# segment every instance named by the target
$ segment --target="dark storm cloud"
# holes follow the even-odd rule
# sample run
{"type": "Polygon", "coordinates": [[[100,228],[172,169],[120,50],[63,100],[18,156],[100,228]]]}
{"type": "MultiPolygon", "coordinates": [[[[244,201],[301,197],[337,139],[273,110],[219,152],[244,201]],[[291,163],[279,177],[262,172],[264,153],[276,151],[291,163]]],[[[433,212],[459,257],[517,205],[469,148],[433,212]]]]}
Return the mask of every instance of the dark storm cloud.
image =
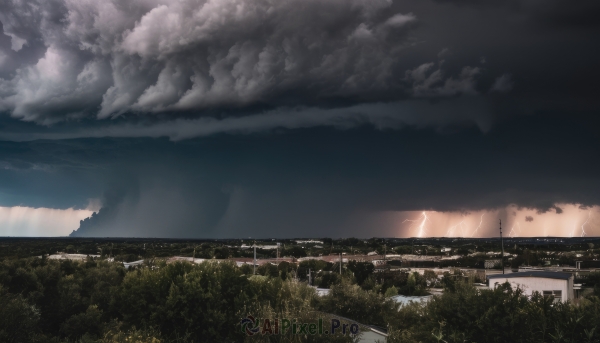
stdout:
{"type": "MultiPolygon", "coordinates": [[[[287,110],[299,107],[318,110],[341,109],[365,103],[394,103],[411,98],[428,98],[421,101],[463,95],[477,103],[492,101],[483,95],[491,91],[503,93],[511,90],[515,81],[503,70],[491,72],[480,64],[480,58],[446,61],[444,57],[452,55],[443,42],[423,38],[419,32],[420,23],[438,26],[436,17],[417,5],[399,9],[398,3],[388,0],[270,1],[266,0],[188,1],[170,2],[138,0],[125,4],[118,1],[109,2],[55,0],[38,2],[7,1],[3,3],[0,18],[3,32],[0,37],[0,109],[19,119],[45,124],[84,118],[95,118],[151,116],[156,118],[246,116],[263,113],[265,109],[276,110],[284,117],[287,110]],[[493,84],[478,83],[487,79],[496,80],[493,84]],[[424,16],[424,21],[413,11],[413,7],[424,16]]],[[[434,124],[461,122],[460,115],[444,115],[444,119],[434,124]]],[[[312,126],[324,125],[308,111],[304,120],[312,126]]],[[[430,116],[424,115],[412,120],[424,124],[431,123],[430,116]]],[[[404,121],[401,107],[394,115],[404,121]]],[[[247,120],[249,128],[253,126],[252,120],[247,120]]]]}
{"type": "Polygon", "coordinates": [[[401,91],[403,82],[393,72],[402,51],[410,45],[408,34],[418,21],[413,13],[390,12],[391,2],[386,0],[276,1],[261,0],[195,1],[166,2],[138,0],[130,3],[86,1],[56,1],[38,3],[14,1],[4,3],[0,17],[4,29],[3,69],[15,70],[12,76],[4,79],[1,85],[2,106],[15,117],[44,123],[96,114],[100,118],[112,117],[129,112],[144,113],[160,113],[228,107],[242,107],[263,103],[275,105],[289,102],[284,99],[292,96],[291,104],[306,103],[319,98],[382,98],[379,92],[401,91]],[[34,63],[15,69],[15,61],[23,48],[41,43],[47,47],[44,55],[34,63]],[[8,50],[7,36],[12,42],[8,50]]]}
{"type": "Polygon", "coordinates": [[[600,26],[600,23],[596,19],[600,13],[600,5],[597,1],[587,0],[574,2],[567,0],[510,0],[500,1],[478,0],[435,0],[437,3],[449,5],[470,6],[477,8],[489,7],[496,8],[505,8],[513,12],[518,12],[529,16],[533,19],[547,25],[558,27],[569,27],[588,28],[594,26],[600,26]]]}
{"type": "Polygon", "coordinates": [[[445,128],[455,126],[465,127],[476,126],[483,131],[488,131],[493,121],[493,112],[485,101],[460,97],[445,99],[438,103],[416,100],[391,103],[383,103],[365,104],[339,108],[325,109],[305,107],[291,108],[282,108],[257,114],[222,118],[205,117],[147,121],[141,120],[115,120],[98,125],[72,124],[58,125],[42,130],[10,124],[11,130],[0,131],[0,139],[16,141],[27,141],[39,139],[50,139],[54,140],[90,137],[168,137],[175,141],[223,133],[234,134],[245,134],[272,131],[278,129],[293,129],[317,127],[321,126],[348,129],[363,125],[372,126],[380,130],[401,128],[407,126],[445,128]]]}
{"type": "Polygon", "coordinates": [[[0,206],[86,207],[90,198],[104,200],[103,223],[87,228],[93,234],[199,236],[277,235],[279,229],[318,235],[326,230],[341,233],[358,221],[355,214],[407,210],[473,211],[513,205],[544,211],[563,211],[556,204],[600,205],[597,126],[600,48],[594,43],[600,35],[598,1],[526,0],[502,1],[272,0],[96,1],[1,1],[0,5],[0,139],[14,142],[0,142],[0,206]],[[107,196],[120,189],[119,198],[107,196]]]}
{"type": "MultiPolygon", "coordinates": [[[[594,80],[600,75],[598,68],[586,68],[597,60],[598,52],[588,44],[598,29],[588,18],[595,18],[599,7],[595,2],[537,1],[429,1],[353,0],[349,1],[189,0],[177,2],[138,0],[132,2],[51,0],[38,2],[5,1],[0,7],[0,109],[18,119],[50,124],[66,120],[123,116],[131,118],[150,117],[168,121],[176,118],[207,117],[211,120],[240,116],[248,117],[241,122],[253,132],[255,127],[295,127],[279,117],[291,116],[289,120],[304,123],[299,127],[331,125],[328,115],[315,115],[317,111],[341,110],[373,103],[431,102],[438,105],[419,115],[405,114],[406,105],[398,105],[389,127],[399,127],[398,123],[440,126],[464,122],[460,114],[430,115],[445,112],[444,98],[462,96],[462,103],[485,104],[486,110],[477,109],[489,124],[490,119],[554,108],[598,109],[594,80]],[[274,111],[279,115],[265,118],[265,111],[274,111]]],[[[139,130],[126,125],[115,136],[140,136],[139,130]]],[[[367,114],[345,114],[351,121],[374,122],[367,114]]],[[[172,138],[186,126],[169,123],[172,138]]],[[[100,135],[96,130],[89,130],[91,138],[100,135]]]]}
{"type": "Polygon", "coordinates": [[[525,221],[527,222],[531,222],[535,219],[531,216],[526,216],[525,221]]]}
{"type": "Polygon", "coordinates": [[[30,175],[14,169],[3,170],[0,180],[0,199],[5,200],[5,192],[17,189],[24,198],[39,199],[40,206],[55,207],[60,203],[54,198],[81,199],[80,207],[85,207],[89,198],[102,198],[107,189],[121,190],[121,195],[112,204],[105,200],[105,208],[112,208],[101,224],[81,231],[88,235],[229,237],[266,236],[369,236],[372,222],[366,219],[374,213],[385,211],[426,210],[474,212],[478,210],[502,208],[510,204],[547,211],[562,203],[600,204],[600,164],[591,157],[598,148],[595,120],[581,118],[565,128],[560,115],[542,114],[533,117],[517,117],[494,126],[486,134],[475,128],[446,132],[429,129],[376,130],[364,127],[345,130],[318,128],[273,131],[267,134],[235,135],[223,134],[174,142],[164,139],[87,139],[23,142],[6,144],[30,153],[20,153],[21,161],[34,165],[41,159],[50,167],[30,175]],[[35,186],[25,189],[12,187],[17,176],[25,183],[35,177],[35,186]],[[63,176],[55,186],[57,174],[63,176]],[[77,190],[74,194],[60,189],[77,190]]]}

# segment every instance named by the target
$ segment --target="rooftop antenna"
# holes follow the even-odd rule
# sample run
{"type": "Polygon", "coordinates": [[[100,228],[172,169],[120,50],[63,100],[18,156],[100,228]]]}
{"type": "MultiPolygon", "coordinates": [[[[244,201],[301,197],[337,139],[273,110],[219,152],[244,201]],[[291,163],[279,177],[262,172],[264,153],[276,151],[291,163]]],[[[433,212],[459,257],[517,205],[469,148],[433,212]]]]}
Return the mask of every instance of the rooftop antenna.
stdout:
{"type": "Polygon", "coordinates": [[[500,229],[501,246],[502,252],[501,256],[502,270],[502,274],[505,274],[504,259],[504,254],[503,239],[502,234],[501,219],[499,219],[500,229]]]}

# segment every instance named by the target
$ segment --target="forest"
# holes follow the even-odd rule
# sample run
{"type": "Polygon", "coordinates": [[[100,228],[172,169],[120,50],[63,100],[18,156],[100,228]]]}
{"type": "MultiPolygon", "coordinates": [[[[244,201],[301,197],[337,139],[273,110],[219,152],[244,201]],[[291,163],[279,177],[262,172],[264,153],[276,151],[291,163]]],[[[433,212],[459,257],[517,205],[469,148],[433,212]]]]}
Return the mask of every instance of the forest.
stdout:
{"type": "Polygon", "coordinates": [[[0,262],[0,342],[178,342],[354,342],[359,337],[348,335],[247,335],[241,329],[240,320],[250,315],[259,318],[296,318],[299,322],[335,316],[386,329],[389,342],[596,342],[600,339],[597,326],[600,322],[600,293],[598,289],[591,295],[572,303],[557,303],[538,294],[528,298],[519,290],[513,290],[507,285],[491,290],[477,290],[468,282],[447,273],[440,281],[445,291],[425,305],[413,304],[400,308],[389,296],[399,293],[410,294],[427,294],[428,280],[416,272],[404,278],[388,278],[372,273],[363,265],[347,265],[341,275],[315,282],[327,283],[331,290],[328,295],[318,296],[314,287],[294,277],[300,268],[312,267],[306,264],[295,269],[293,264],[261,266],[255,276],[249,264],[238,267],[233,263],[208,261],[198,264],[182,262],[168,263],[164,260],[146,260],[143,266],[126,270],[122,264],[89,258],[85,261],[51,260],[44,257],[5,259],[0,262]]]}

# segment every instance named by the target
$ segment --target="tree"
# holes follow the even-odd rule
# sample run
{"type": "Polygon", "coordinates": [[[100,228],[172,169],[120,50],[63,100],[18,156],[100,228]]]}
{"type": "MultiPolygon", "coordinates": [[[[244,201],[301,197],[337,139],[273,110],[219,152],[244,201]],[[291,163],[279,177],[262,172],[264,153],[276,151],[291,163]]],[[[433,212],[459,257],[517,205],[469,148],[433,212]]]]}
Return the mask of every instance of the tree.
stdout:
{"type": "Polygon", "coordinates": [[[319,304],[319,309],[324,312],[331,313],[350,318],[365,324],[371,324],[385,327],[388,318],[394,314],[397,310],[398,306],[393,300],[387,299],[381,294],[371,291],[366,291],[357,285],[351,284],[345,280],[332,286],[330,293],[322,298],[319,304]]]}
{"type": "Polygon", "coordinates": [[[223,247],[215,249],[215,258],[220,259],[226,259],[230,257],[231,255],[230,250],[227,246],[223,246],[223,247]]]}
{"type": "Polygon", "coordinates": [[[398,291],[395,286],[392,286],[385,291],[385,295],[383,295],[387,298],[392,297],[398,295],[398,291]]]}
{"type": "Polygon", "coordinates": [[[293,246],[286,247],[283,253],[287,256],[291,256],[296,258],[305,257],[306,257],[306,253],[304,249],[298,246],[293,245],[293,246]]]}
{"type": "Polygon", "coordinates": [[[37,334],[39,331],[38,323],[40,318],[40,314],[39,310],[25,299],[19,294],[11,294],[7,293],[0,287],[0,293],[3,293],[0,297],[0,341],[8,343],[22,343],[33,342],[37,340],[37,334]]]}
{"type": "Polygon", "coordinates": [[[362,285],[369,276],[373,274],[375,268],[373,264],[369,262],[358,262],[353,260],[348,262],[347,267],[350,271],[352,271],[356,280],[357,284],[362,285]]]}
{"type": "Polygon", "coordinates": [[[63,323],[60,330],[63,334],[71,339],[75,340],[80,338],[86,334],[94,338],[100,337],[103,331],[103,324],[101,320],[102,314],[102,310],[101,312],[96,305],[92,305],[83,313],[77,314],[72,316],[63,323]]]}

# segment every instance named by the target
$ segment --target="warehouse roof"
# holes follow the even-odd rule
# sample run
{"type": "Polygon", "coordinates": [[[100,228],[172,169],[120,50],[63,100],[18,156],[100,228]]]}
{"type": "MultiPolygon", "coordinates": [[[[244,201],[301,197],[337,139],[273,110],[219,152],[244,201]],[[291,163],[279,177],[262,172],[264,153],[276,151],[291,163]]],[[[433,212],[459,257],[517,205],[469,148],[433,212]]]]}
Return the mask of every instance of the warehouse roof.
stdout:
{"type": "Polygon", "coordinates": [[[520,272],[504,274],[497,274],[486,276],[490,279],[515,278],[529,277],[546,278],[567,280],[571,278],[573,274],[560,272],[540,271],[527,271],[525,272],[520,272]]]}

